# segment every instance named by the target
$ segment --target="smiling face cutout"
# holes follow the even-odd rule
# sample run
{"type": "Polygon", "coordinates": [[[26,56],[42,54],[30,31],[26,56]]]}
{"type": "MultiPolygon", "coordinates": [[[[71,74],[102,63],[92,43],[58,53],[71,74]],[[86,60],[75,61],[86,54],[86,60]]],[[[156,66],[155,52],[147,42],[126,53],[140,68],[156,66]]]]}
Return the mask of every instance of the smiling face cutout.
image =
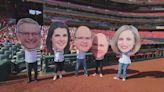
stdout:
{"type": "Polygon", "coordinates": [[[131,31],[127,30],[122,32],[121,32],[118,38],[117,43],[119,50],[124,53],[129,52],[134,46],[135,41],[134,36],[134,35],[131,31]]]}
{"type": "Polygon", "coordinates": [[[21,43],[26,49],[35,49],[39,46],[41,38],[40,33],[39,27],[37,25],[28,23],[26,23],[22,24],[19,28],[19,31],[17,33],[17,37],[18,39],[21,43]]]}
{"type": "Polygon", "coordinates": [[[92,34],[89,28],[85,26],[80,26],[76,32],[75,35],[75,44],[78,50],[85,52],[86,52],[90,49],[92,45],[92,40],[93,40],[92,38],[92,34]]]}
{"type": "Polygon", "coordinates": [[[107,38],[104,34],[100,33],[97,33],[94,38],[92,48],[92,52],[95,58],[101,58],[102,57],[107,53],[108,49],[108,42],[107,38]]]}
{"type": "Polygon", "coordinates": [[[52,46],[54,49],[63,50],[64,50],[65,46],[66,47],[68,40],[68,36],[67,29],[65,28],[58,28],[54,29],[54,30],[51,41],[52,41],[52,46]]]}

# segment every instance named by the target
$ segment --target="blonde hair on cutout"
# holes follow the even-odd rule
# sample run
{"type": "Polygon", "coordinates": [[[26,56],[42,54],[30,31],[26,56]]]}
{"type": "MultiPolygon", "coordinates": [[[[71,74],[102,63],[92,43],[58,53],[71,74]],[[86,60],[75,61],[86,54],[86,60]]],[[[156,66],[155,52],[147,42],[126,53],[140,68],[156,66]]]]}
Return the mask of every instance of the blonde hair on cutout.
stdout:
{"type": "Polygon", "coordinates": [[[118,29],[115,33],[113,37],[112,38],[111,43],[111,47],[113,51],[117,54],[121,54],[122,52],[118,49],[117,42],[119,37],[122,32],[128,30],[132,32],[134,36],[135,40],[135,44],[132,49],[132,51],[131,49],[128,53],[128,55],[132,55],[136,53],[140,48],[141,47],[140,36],[137,28],[132,25],[124,25],[119,28],[118,29]]]}

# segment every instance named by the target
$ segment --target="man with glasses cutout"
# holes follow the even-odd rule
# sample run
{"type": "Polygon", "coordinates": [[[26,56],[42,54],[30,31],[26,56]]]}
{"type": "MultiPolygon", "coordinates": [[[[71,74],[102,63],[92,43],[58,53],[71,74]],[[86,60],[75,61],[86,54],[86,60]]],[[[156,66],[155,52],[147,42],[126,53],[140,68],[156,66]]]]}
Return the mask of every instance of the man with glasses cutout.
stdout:
{"type": "Polygon", "coordinates": [[[37,81],[37,77],[38,73],[37,72],[37,48],[38,48],[40,44],[41,37],[40,30],[41,32],[39,24],[37,22],[30,18],[23,18],[19,20],[17,24],[17,29],[16,31],[17,37],[21,44],[24,48],[25,52],[25,59],[27,71],[28,79],[27,83],[30,83],[32,81],[32,77],[31,72],[33,68],[35,73],[34,80],[37,81]]]}

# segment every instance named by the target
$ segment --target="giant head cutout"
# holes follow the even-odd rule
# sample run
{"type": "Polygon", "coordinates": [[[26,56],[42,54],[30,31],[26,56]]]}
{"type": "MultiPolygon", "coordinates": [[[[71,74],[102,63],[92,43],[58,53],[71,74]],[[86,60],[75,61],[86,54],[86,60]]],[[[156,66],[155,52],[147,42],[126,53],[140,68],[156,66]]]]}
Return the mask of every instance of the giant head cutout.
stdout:
{"type": "Polygon", "coordinates": [[[81,51],[86,52],[90,49],[92,45],[92,39],[93,41],[92,36],[92,34],[89,28],[85,26],[82,26],[78,27],[78,28],[75,34],[75,44],[77,49],[81,51]]]}
{"type": "Polygon", "coordinates": [[[92,50],[91,48],[93,54],[95,58],[101,58],[102,57],[107,53],[108,49],[108,45],[109,43],[107,37],[102,33],[97,33],[94,37],[92,46],[92,50]]]}
{"type": "Polygon", "coordinates": [[[70,38],[69,35],[70,37],[69,31],[67,25],[63,24],[65,23],[59,22],[55,22],[53,23],[52,23],[48,31],[48,33],[46,41],[47,48],[51,51],[55,50],[59,51],[63,51],[68,44],[70,38]]]}
{"type": "Polygon", "coordinates": [[[40,45],[41,37],[40,31],[40,27],[38,23],[32,19],[28,18],[22,18],[24,19],[20,19],[17,24],[17,37],[18,39],[21,43],[25,49],[35,49],[40,45]]]}
{"type": "Polygon", "coordinates": [[[131,25],[124,25],[120,27],[115,33],[113,37],[111,42],[111,46],[114,52],[118,54],[124,53],[128,53],[130,55],[134,54],[139,50],[141,45],[140,40],[140,36],[138,31],[137,28],[131,25]]]}

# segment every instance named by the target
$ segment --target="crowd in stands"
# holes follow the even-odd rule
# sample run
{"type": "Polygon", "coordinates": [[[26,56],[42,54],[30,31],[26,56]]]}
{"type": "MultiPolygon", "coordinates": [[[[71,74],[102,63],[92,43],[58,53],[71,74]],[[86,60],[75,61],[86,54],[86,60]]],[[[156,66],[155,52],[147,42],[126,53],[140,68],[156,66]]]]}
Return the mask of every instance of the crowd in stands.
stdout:
{"type": "Polygon", "coordinates": [[[17,43],[17,41],[15,31],[15,25],[13,25],[11,26],[6,28],[0,31],[0,44],[3,45],[1,44],[5,43],[6,39],[13,44],[17,43]]]}

